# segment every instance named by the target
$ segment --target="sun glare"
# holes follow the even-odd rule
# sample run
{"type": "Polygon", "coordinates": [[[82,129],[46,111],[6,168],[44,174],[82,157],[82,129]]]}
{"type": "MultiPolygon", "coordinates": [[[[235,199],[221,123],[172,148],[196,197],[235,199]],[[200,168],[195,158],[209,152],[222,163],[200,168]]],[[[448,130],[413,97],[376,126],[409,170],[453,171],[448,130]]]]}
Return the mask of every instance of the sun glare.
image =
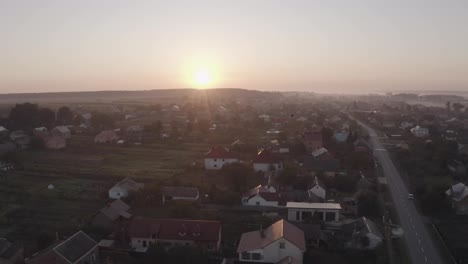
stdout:
{"type": "Polygon", "coordinates": [[[206,69],[200,69],[202,70],[198,70],[195,72],[194,81],[197,87],[202,88],[206,88],[211,84],[213,83],[213,73],[206,69]]]}

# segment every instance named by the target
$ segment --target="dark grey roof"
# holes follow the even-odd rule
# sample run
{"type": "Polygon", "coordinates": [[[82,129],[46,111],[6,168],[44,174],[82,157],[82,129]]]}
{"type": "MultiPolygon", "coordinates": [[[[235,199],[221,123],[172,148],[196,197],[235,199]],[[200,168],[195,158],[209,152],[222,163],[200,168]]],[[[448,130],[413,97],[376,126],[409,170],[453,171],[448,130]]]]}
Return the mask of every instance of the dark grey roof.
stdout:
{"type": "Polygon", "coordinates": [[[379,237],[382,237],[382,235],[374,222],[369,219],[365,217],[362,217],[350,223],[343,226],[343,231],[345,235],[346,236],[350,237],[354,234],[358,234],[362,236],[367,235],[365,234],[371,233],[379,237]]]}
{"type": "Polygon", "coordinates": [[[76,262],[78,260],[82,257],[97,245],[95,241],[83,232],[79,231],[71,237],[66,240],[62,243],[55,247],[54,250],[55,251],[62,256],[67,260],[72,263],[76,262]]]}
{"type": "Polygon", "coordinates": [[[303,167],[310,170],[317,171],[338,171],[340,168],[340,163],[339,161],[335,159],[323,160],[317,160],[312,156],[306,156],[304,160],[304,162],[303,167]]]}
{"type": "Polygon", "coordinates": [[[19,245],[12,243],[6,239],[4,238],[0,238],[0,258],[8,259],[14,255],[17,251],[21,249],[21,248],[19,245]]]}

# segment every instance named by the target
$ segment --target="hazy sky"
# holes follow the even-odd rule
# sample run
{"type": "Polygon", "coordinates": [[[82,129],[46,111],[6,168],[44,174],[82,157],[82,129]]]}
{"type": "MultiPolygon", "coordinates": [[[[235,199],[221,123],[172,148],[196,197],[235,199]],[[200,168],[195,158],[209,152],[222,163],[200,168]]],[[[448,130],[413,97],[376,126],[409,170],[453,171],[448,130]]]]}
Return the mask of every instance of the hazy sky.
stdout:
{"type": "Polygon", "coordinates": [[[264,1],[256,0],[210,1],[192,0],[188,1],[100,0],[0,0],[0,93],[52,91],[172,88],[193,87],[192,74],[198,69],[206,69],[212,73],[214,80],[213,86],[268,90],[294,90],[337,91],[427,89],[468,90],[468,1],[392,0],[345,0],[341,1],[325,0],[300,0],[264,1]]]}

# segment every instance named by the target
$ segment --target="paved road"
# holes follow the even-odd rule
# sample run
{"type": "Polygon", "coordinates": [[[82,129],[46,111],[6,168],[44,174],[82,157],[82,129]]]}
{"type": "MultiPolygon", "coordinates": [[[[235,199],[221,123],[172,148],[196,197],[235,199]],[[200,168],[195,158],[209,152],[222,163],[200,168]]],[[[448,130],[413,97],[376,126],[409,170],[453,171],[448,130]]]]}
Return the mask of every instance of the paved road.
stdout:
{"type": "Polygon", "coordinates": [[[359,122],[368,132],[374,148],[374,154],[381,166],[384,174],[387,179],[388,184],[400,221],[400,223],[405,232],[404,238],[406,242],[411,260],[413,264],[423,264],[427,263],[434,264],[443,264],[441,258],[424,224],[423,218],[419,213],[412,201],[408,199],[408,191],[400,175],[392,161],[387,150],[384,147],[375,131],[371,128],[363,123],[359,122]]]}

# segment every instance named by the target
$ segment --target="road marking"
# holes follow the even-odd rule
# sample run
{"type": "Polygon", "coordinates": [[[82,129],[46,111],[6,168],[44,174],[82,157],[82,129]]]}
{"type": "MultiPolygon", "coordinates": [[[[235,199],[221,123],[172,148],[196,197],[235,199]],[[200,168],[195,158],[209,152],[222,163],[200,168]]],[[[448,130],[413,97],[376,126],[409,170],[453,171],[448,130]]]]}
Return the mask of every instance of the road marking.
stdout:
{"type": "Polygon", "coordinates": [[[415,233],[417,237],[418,235],[417,231],[416,233],[415,233]]]}
{"type": "Polygon", "coordinates": [[[418,238],[418,243],[421,244],[421,240],[419,239],[418,238]]]}
{"type": "Polygon", "coordinates": [[[415,229],[415,225],[414,224],[412,225],[413,229],[415,229]]]}
{"type": "Polygon", "coordinates": [[[428,262],[427,256],[426,258],[425,256],[425,261],[428,262]]]}
{"type": "Polygon", "coordinates": [[[422,252],[424,253],[424,249],[425,248],[421,247],[422,252]]]}

